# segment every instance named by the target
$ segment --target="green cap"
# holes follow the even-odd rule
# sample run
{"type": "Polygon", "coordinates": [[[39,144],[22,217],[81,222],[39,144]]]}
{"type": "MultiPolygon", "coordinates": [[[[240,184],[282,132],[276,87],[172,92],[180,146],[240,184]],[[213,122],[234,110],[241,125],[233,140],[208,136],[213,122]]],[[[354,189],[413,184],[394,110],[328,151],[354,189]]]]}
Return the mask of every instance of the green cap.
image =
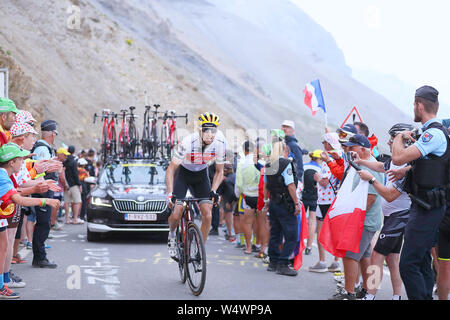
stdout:
{"type": "Polygon", "coordinates": [[[12,100],[5,98],[0,98],[0,113],[8,112],[12,112],[16,113],[16,114],[20,112],[17,108],[15,104],[12,100]]]}
{"type": "Polygon", "coordinates": [[[19,147],[17,144],[13,143],[7,143],[0,147],[0,162],[2,163],[18,157],[23,157],[27,156],[31,153],[30,152],[19,147]]]}
{"type": "Polygon", "coordinates": [[[263,153],[267,156],[270,156],[272,147],[271,144],[263,144],[265,145],[261,146],[261,149],[263,153]]]}
{"type": "Polygon", "coordinates": [[[271,136],[278,137],[282,139],[286,138],[285,137],[285,132],[281,129],[271,129],[270,132],[271,136]]]}

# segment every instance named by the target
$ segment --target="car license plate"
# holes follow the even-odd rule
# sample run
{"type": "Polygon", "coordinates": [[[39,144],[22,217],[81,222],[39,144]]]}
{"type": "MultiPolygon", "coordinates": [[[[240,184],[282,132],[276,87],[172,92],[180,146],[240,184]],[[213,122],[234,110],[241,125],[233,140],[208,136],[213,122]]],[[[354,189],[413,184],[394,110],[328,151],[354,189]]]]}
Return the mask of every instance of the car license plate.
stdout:
{"type": "Polygon", "coordinates": [[[157,215],[155,214],[125,214],[125,220],[130,221],[156,221],[157,219],[157,215]]]}

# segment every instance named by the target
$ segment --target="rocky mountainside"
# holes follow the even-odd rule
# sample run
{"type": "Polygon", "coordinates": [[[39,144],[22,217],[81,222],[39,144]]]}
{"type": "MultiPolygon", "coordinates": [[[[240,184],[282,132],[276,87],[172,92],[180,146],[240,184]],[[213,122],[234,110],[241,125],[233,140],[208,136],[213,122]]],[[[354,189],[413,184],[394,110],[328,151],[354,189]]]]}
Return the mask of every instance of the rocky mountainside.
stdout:
{"type": "MultiPolygon", "coordinates": [[[[296,121],[296,132],[301,144],[307,148],[319,148],[324,123],[322,113],[312,117],[309,110],[303,105],[302,90],[305,83],[320,78],[328,111],[328,119],[331,126],[339,126],[351,108],[356,104],[364,120],[383,141],[387,128],[397,121],[406,121],[410,119],[383,97],[353,79],[342,54],[331,35],[288,0],[152,0],[62,0],[56,1],[9,0],[0,2],[0,10],[3,14],[0,24],[0,67],[10,64],[17,72],[17,77],[11,74],[12,81],[20,91],[10,90],[10,96],[18,102],[18,107],[32,110],[40,118],[55,118],[61,125],[60,142],[77,144],[81,147],[94,146],[101,129],[92,123],[92,115],[106,107],[116,111],[134,104],[142,115],[146,91],[150,103],[157,103],[181,113],[189,112],[191,121],[187,129],[191,130],[195,114],[209,110],[219,113],[224,123],[223,128],[255,129],[249,133],[254,136],[257,130],[278,127],[282,120],[288,118],[296,121]],[[69,23],[74,5],[80,8],[80,29],[72,29],[69,23]]],[[[233,141],[231,148],[239,145],[233,141]]]]}

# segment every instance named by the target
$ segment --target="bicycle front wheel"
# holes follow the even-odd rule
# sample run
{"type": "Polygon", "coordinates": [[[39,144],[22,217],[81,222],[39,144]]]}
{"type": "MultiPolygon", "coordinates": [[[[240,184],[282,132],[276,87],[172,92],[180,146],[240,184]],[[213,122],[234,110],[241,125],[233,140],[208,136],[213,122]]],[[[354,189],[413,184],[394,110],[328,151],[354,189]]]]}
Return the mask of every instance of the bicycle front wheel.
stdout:
{"type": "Polygon", "coordinates": [[[186,257],[184,245],[183,240],[183,233],[181,228],[181,224],[177,227],[176,236],[178,255],[178,263],[180,278],[182,283],[185,283],[187,279],[186,264],[186,257]]]}
{"type": "Polygon", "coordinates": [[[197,296],[201,294],[204,288],[206,280],[206,269],[207,265],[206,260],[206,255],[204,243],[200,230],[196,224],[191,221],[188,226],[187,232],[186,261],[186,268],[189,287],[194,295],[197,296]]]}

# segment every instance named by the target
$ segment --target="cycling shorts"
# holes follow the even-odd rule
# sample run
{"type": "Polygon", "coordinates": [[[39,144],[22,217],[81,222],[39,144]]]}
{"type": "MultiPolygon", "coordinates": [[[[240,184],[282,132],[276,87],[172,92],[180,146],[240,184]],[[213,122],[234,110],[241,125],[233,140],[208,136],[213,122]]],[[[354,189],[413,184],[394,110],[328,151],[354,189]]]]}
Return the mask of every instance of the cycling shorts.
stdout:
{"type": "Polygon", "coordinates": [[[320,204],[319,207],[320,210],[317,210],[316,212],[316,216],[317,220],[321,221],[325,221],[324,220],[331,205],[332,204],[320,204]]]}
{"type": "MultiPolygon", "coordinates": [[[[207,168],[200,171],[193,172],[187,169],[180,165],[175,173],[174,180],[174,186],[173,195],[178,199],[185,199],[188,189],[194,198],[208,198],[211,191],[211,186],[207,168]]],[[[199,204],[206,203],[212,203],[212,200],[204,200],[199,202],[199,204]]]]}
{"type": "Polygon", "coordinates": [[[255,197],[245,196],[243,200],[243,205],[244,209],[250,210],[248,209],[255,210],[257,209],[257,205],[258,197],[255,197]]]}
{"type": "Polygon", "coordinates": [[[405,228],[408,220],[409,214],[409,210],[404,210],[397,212],[393,213],[389,216],[384,216],[384,222],[383,227],[379,234],[377,242],[374,248],[375,251],[385,256],[386,256],[392,253],[398,254],[401,250],[405,228]]]}

